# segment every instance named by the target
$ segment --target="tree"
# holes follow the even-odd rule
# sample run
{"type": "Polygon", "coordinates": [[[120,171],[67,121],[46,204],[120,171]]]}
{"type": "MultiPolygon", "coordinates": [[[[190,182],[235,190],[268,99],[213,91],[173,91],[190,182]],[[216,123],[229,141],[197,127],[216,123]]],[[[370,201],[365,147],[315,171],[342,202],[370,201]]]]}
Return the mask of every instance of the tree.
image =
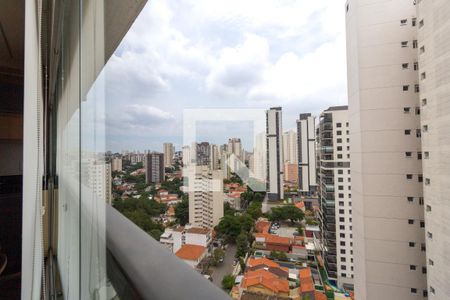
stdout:
{"type": "Polygon", "coordinates": [[[247,213],[255,220],[262,216],[262,202],[258,201],[252,201],[250,205],[249,205],[247,209],[247,213]]]}
{"type": "Polygon", "coordinates": [[[179,223],[183,226],[189,222],[189,203],[188,199],[183,199],[182,201],[178,203],[175,207],[175,216],[179,223]]]}
{"type": "Polygon", "coordinates": [[[292,224],[293,223],[303,220],[304,216],[303,212],[299,209],[296,207],[292,205],[286,205],[288,206],[284,206],[272,208],[269,218],[272,221],[283,221],[290,220],[292,224]]]}
{"type": "Polygon", "coordinates": [[[288,260],[286,253],[279,251],[271,251],[270,256],[271,258],[281,260],[286,260],[284,261],[288,260]]]}
{"type": "Polygon", "coordinates": [[[304,230],[302,225],[300,225],[299,227],[298,225],[297,231],[300,236],[303,236],[304,234],[304,230]]]}
{"type": "Polygon", "coordinates": [[[230,215],[225,215],[220,221],[218,225],[217,225],[215,229],[220,235],[225,237],[228,241],[232,241],[236,240],[237,237],[241,231],[241,225],[238,217],[230,215]]]}
{"type": "Polygon", "coordinates": [[[225,253],[222,249],[218,248],[215,248],[213,252],[213,261],[214,265],[216,265],[225,257],[225,253]]]}
{"type": "Polygon", "coordinates": [[[225,275],[222,280],[222,286],[224,290],[230,291],[233,287],[235,283],[235,277],[230,274],[229,275],[225,275]]]}
{"type": "Polygon", "coordinates": [[[245,255],[249,249],[249,242],[248,235],[246,232],[242,232],[237,236],[236,241],[237,248],[236,257],[244,257],[245,255]]]}
{"type": "Polygon", "coordinates": [[[236,211],[234,208],[232,208],[229,202],[224,202],[224,215],[231,215],[235,216],[234,215],[236,211]]]}

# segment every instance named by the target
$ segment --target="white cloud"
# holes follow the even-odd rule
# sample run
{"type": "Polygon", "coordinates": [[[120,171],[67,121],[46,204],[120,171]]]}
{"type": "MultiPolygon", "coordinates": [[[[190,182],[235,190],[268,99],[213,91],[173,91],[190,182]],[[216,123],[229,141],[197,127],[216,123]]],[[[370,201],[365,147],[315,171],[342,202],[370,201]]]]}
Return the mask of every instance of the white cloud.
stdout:
{"type": "Polygon", "coordinates": [[[261,75],[268,64],[269,46],[266,39],[253,34],[246,34],[244,43],[235,47],[227,47],[221,50],[219,56],[213,63],[209,74],[206,78],[206,85],[209,91],[215,93],[222,93],[226,95],[239,95],[245,93],[254,85],[259,83],[262,79],[261,75]]]}

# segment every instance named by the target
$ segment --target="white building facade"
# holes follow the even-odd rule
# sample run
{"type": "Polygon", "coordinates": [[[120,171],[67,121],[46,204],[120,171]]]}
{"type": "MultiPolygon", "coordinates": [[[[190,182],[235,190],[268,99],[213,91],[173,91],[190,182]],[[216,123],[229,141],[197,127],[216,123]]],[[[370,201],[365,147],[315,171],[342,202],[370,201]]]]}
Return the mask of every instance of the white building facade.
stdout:
{"type": "Polygon", "coordinates": [[[312,194],[316,192],[317,188],[316,156],[316,132],[315,117],[308,113],[300,114],[298,121],[297,122],[297,134],[296,138],[298,151],[298,189],[300,194],[312,194]]]}
{"type": "Polygon", "coordinates": [[[355,293],[360,300],[391,299],[399,300],[422,299],[427,296],[426,269],[423,220],[424,216],[421,161],[418,156],[421,151],[420,117],[418,113],[419,99],[418,53],[421,46],[417,39],[416,1],[350,0],[346,2],[348,83],[352,189],[355,278],[355,293]]]}

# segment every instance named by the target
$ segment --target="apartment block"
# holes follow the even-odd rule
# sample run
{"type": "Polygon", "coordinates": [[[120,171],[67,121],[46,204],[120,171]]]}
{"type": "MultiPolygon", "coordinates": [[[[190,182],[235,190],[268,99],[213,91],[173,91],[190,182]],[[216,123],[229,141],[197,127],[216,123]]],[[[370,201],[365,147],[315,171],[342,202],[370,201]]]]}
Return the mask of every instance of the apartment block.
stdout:
{"type": "Polygon", "coordinates": [[[349,289],[353,289],[354,266],[353,261],[352,209],[351,191],[349,123],[347,106],[335,106],[327,109],[321,114],[318,133],[319,165],[318,173],[321,226],[323,245],[323,255],[329,278],[336,280],[339,286],[349,289]]]}
{"type": "Polygon", "coordinates": [[[145,165],[145,174],[146,182],[147,184],[154,183],[160,183],[165,180],[164,159],[164,155],[165,154],[161,153],[151,152],[153,153],[148,153],[146,154],[145,165]]]}
{"type": "Polygon", "coordinates": [[[218,170],[220,165],[219,149],[218,149],[217,145],[211,144],[210,147],[210,169],[213,170],[218,170]]]}
{"type": "Polygon", "coordinates": [[[450,217],[449,197],[450,193],[450,88],[450,45],[449,41],[450,33],[450,2],[446,0],[437,0],[433,1],[417,1],[417,13],[416,26],[418,30],[418,57],[420,92],[420,99],[415,111],[420,112],[421,120],[422,151],[412,155],[412,160],[418,159],[422,161],[423,166],[426,252],[426,267],[429,299],[450,299],[450,257],[449,253],[450,241],[449,221],[450,217]]]}
{"type": "Polygon", "coordinates": [[[274,107],[267,111],[266,112],[266,140],[267,174],[267,193],[269,200],[275,201],[284,199],[284,187],[283,163],[282,138],[282,111],[281,107],[274,107]]]}
{"type": "Polygon", "coordinates": [[[113,157],[111,161],[111,168],[113,172],[116,171],[121,172],[122,170],[122,158],[120,157],[113,157]]]}
{"type": "Polygon", "coordinates": [[[316,159],[316,131],[315,118],[309,113],[300,114],[300,115],[297,121],[298,167],[298,177],[299,193],[304,194],[312,194],[316,192],[317,188],[316,159]]]}
{"type": "Polygon", "coordinates": [[[189,177],[189,223],[195,227],[212,228],[218,224],[223,215],[223,206],[224,202],[223,187],[223,175],[221,171],[214,171],[209,169],[208,166],[197,166],[196,168],[190,170],[189,177]]]}
{"type": "Polygon", "coordinates": [[[172,143],[165,143],[163,144],[164,162],[164,166],[167,167],[171,167],[173,163],[174,153],[174,147],[172,143]]]}
{"type": "Polygon", "coordinates": [[[357,299],[368,300],[382,299],[391,300],[422,299],[427,297],[425,248],[423,183],[421,156],[421,139],[422,131],[420,127],[418,55],[422,51],[417,34],[416,1],[350,0],[345,5],[347,39],[348,89],[351,157],[352,200],[355,279],[355,292],[357,299]]]}
{"type": "Polygon", "coordinates": [[[284,132],[282,136],[283,148],[283,153],[284,163],[295,164],[298,162],[297,138],[297,134],[295,130],[290,130],[285,132],[284,132]]]}

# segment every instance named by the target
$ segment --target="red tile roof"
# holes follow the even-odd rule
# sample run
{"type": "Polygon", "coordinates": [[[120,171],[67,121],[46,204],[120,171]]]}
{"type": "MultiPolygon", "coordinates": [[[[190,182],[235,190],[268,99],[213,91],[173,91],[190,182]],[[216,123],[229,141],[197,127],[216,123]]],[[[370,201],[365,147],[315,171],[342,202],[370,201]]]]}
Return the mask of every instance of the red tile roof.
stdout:
{"type": "Polygon", "coordinates": [[[282,292],[287,293],[289,293],[289,284],[288,280],[284,279],[274,278],[267,278],[263,276],[255,276],[248,278],[246,277],[242,280],[241,287],[245,289],[251,286],[260,285],[261,285],[272,291],[276,293],[282,292]]]}
{"type": "Polygon", "coordinates": [[[248,266],[251,267],[257,266],[262,264],[267,266],[270,267],[281,267],[277,263],[271,260],[264,257],[262,258],[250,258],[247,263],[248,266]]]}
{"type": "Polygon", "coordinates": [[[189,244],[185,244],[174,254],[181,259],[195,261],[199,260],[206,250],[206,248],[202,246],[189,244]]]}
{"type": "Polygon", "coordinates": [[[271,224],[272,223],[266,220],[260,220],[256,222],[255,227],[255,228],[258,233],[268,233],[271,224]]]}
{"type": "Polygon", "coordinates": [[[309,268],[299,269],[300,289],[302,293],[304,293],[311,292],[315,290],[314,285],[313,279],[312,278],[311,269],[309,268]]]}

